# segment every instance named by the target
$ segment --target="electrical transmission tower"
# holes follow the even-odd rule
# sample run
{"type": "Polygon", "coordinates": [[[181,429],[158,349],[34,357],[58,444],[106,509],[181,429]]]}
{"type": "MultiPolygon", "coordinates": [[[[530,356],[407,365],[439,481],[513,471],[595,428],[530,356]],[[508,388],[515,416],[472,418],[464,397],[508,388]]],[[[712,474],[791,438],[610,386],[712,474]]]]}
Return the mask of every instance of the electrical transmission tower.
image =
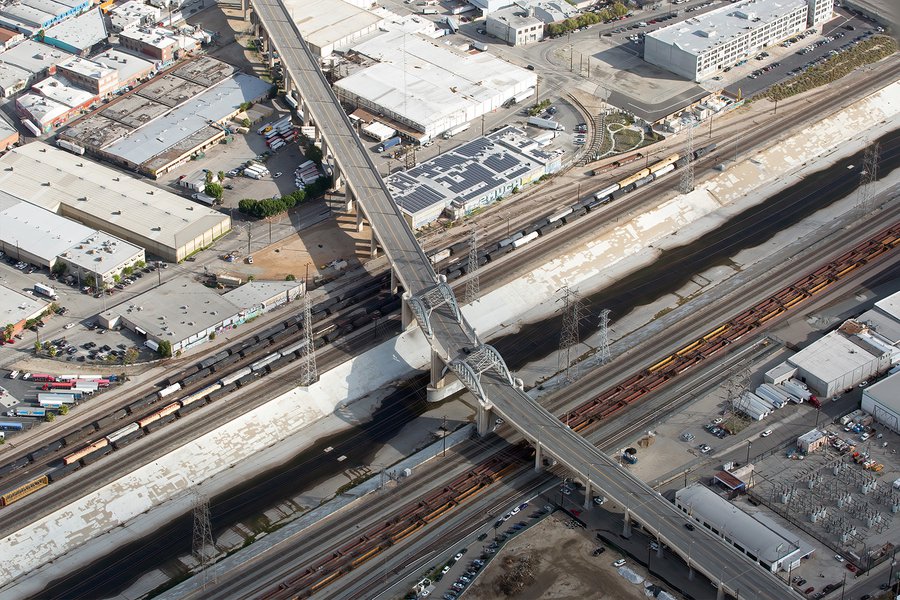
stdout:
{"type": "Polygon", "coordinates": [[[685,156],[687,161],[683,169],[679,191],[685,194],[694,190],[694,167],[693,163],[694,141],[694,131],[695,123],[692,121],[688,128],[685,146],[685,156]]]}
{"type": "Polygon", "coordinates": [[[580,342],[580,336],[579,327],[585,311],[583,299],[567,285],[562,288],[564,306],[563,313],[562,330],[558,355],[558,372],[565,372],[564,382],[569,383],[577,379],[577,365],[572,365],[573,353],[580,342]]]}
{"type": "Polygon", "coordinates": [[[603,309],[600,314],[599,319],[599,338],[596,356],[596,363],[602,365],[611,361],[611,356],[609,346],[608,330],[609,322],[609,315],[611,311],[608,309],[603,309]]]}
{"type": "Polygon", "coordinates": [[[210,573],[209,567],[216,552],[213,539],[211,526],[209,502],[208,498],[195,490],[193,506],[193,520],[192,553],[198,563],[198,567],[204,590],[211,579],[215,581],[215,575],[210,573]]]}
{"type": "Polygon", "coordinates": [[[473,225],[471,232],[468,258],[467,271],[469,277],[466,283],[465,300],[465,304],[470,304],[479,300],[480,294],[480,285],[478,271],[479,264],[478,262],[477,231],[473,225]]]}
{"type": "Polygon", "coordinates": [[[865,150],[863,162],[863,169],[860,175],[860,184],[858,190],[857,205],[862,217],[873,210],[874,196],[874,184],[877,178],[877,171],[879,156],[879,144],[876,142],[867,146],[865,150]]]}
{"type": "Polygon", "coordinates": [[[301,356],[299,362],[301,371],[300,380],[300,386],[310,386],[318,380],[315,353],[311,312],[311,300],[307,292],[305,292],[303,315],[303,321],[304,335],[306,343],[301,350],[301,356]]]}

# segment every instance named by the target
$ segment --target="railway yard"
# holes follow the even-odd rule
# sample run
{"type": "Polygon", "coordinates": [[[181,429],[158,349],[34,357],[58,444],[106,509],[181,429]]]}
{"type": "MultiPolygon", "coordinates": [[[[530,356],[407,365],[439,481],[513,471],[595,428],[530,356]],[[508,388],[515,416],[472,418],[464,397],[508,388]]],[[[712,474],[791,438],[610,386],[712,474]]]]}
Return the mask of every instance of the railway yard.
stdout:
{"type": "MultiPolygon", "coordinates": [[[[45,359],[29,370],[23,343],[0,354],[15,395],[29,398],[0,416],[0,540],[22,558],[0,567],[0,596],[62,598],[110,596],[175,598],[423,598],[554,597],[602,587],[607,597],[639,597],[638,579],[677,597],[716,598],[716,583],[694,567],[690,549],[672,547],[596,486],[540,451],[514,424],[490,415],[484,436],[478,395],[468,391],[428,404],[425,394],[441,386],[422,369],[451,363],[431,350],[432,333],[423,334],[386,256],[362,259],[364,223],[349,241],[361,262],[305,291],[309,301],[291,302],[173,358],[126,369],[45,359]],[[376,459],[404,427],[420,430],[402,468],[376,459]],[[185,509],[205,499],[213,517],[198,550],[185,509]],[[509,595],[500,586],[518,562],[532,567],[535,576],[509,595]],[[88,528],[71,527],[52,540],[34,532],[83,519],[88,528]],[[182,472],[166,459],[195,452],[195,470],[182,472]],[[294,458],[264,458],[290,437],[294,458]],[[267,437],[258,434],[268,413],[284,419],[267,437]],[[279,471],[299,480],[278,490],[279,471]],[[122,508],[134,494],[134,514],[122,508]],[[160,485],[140,483],[155,473],[160,485]],[[291,413],[291,401],[309,402],[291,413]]],[[[899,60],[895,57],[774,105],[757,97],[692,134],[690,145],[683,134],[593,162],[587,158],[602,123],[574,94],[554,98],[570,119],[585,119],[591,144],[570,156],[563,170],[455,223],[429,227],[417,237],[434,271],[460,300],[473,294],[480,299],[460,307],[481,340],[489,340],[525,389],[559,420],[559,429],[576,433],[673,504],[683,491],[701,486],[778,531],[788,531],[813,552],[772,566],[787,598],[862,598],[900,586],[891,562],[897,540],[892,511],[900,504],[900,465],[893,453],[897,431],[872,423],[872,442],[851,440],[840,418],[861,406],[868,384],[887,381],[895,348],[883,341],[886,366],[828,396],[792,405],[775,420],[757,423],[740,415],[734,386],[763,382],[775,365],[897,291],[900,240],[898,98],[899,60]],[[874,105],[887,116],[793,159],[805,137],[820,142],[874,105]],[[828,445],[817,454],[796,451],[806,429],[822,430],[828,445]],[[873,140],[879,140],[878,178],[863,186],[873,140]],[[576,319],[559,295],[561,287],[578,289],[576,319]],[[564,363],[559,332],[569,327],[572,370],[564,363]],[[725,492],[715,480],[735,481],[742,466],[754,474],[725,492]],[[605,307],[614,311],[608,333],[596,318],[605,307]]],[[[250,258],[229,271],[242,277],[304,232],[325,210],[318,200],[269,222],[269,243],[251,253],[251,223],[173,268],[182,276],[202,281],[227,247],[250,258]]],[[[688,531],[716,525],[684,508],[688,531]]],[[[735,546],[761,568],[763,551],[735,546]]]]}

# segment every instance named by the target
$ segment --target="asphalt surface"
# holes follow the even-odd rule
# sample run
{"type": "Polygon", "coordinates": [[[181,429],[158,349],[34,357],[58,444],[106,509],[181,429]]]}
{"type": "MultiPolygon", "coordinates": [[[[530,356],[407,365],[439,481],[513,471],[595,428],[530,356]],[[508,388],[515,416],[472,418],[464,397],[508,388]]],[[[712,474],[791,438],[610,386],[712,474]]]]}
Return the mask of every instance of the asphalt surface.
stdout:
{"type": "MultiPolygon", "coordinates": [[[[527,437],[574,472],[580,473],[617,503],[629,507],[634,518],[654,530],[658,538],[674,548],[691,549],[700,538],[702,550],[693,552],[689,559],[702,572],[732,593],[743,590],[746,598],[786,598],[792,594],[783,583],[770,573],[764,573],[750,560],[706,531],[690,531],[683,526],[688,521],[680,511],[645,484],[625,471],[581,436],[562,426],[556,417],[514,385],[506,366],[492,348],[482,347],[474,331],[455,309],[455,301],[435,293],[425,307],[430,316],[417,315],[425,331],[432,330],[431,345],[466,386],[527,437]]],[[[427,258],[398,210],[330,87],[284,6],[276,0],[258,0],[253,7],[282,61],[285,71],[304,94],[303,103],[310,116],[322,133],[337,166],[363,210],[406,290],[414,296],[435,291],[436,276],[427,258]]]]}

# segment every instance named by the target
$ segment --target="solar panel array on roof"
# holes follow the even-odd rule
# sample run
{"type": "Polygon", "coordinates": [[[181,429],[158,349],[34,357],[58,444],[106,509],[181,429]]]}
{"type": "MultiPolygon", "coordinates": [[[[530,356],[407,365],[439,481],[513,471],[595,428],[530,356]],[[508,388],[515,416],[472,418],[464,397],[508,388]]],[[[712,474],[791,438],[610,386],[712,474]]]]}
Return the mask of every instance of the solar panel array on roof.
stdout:
{"type": "Polygon", "coordinates": [[[418,227],[432,219],[443,209],[453,207],[453,212],[473,210],[476,206],[484,206],[507,194],[513,186],[529,182],[546,173],[553,172],[560,167],[558,155],[541,151],[536,143],[521,130],[514,127],[508,127],[489,135],[473,140],[440,155],[407,171],[393,174],[387,179],[387,184],[401,210],[412,217],[414,227],[418,227]]]}

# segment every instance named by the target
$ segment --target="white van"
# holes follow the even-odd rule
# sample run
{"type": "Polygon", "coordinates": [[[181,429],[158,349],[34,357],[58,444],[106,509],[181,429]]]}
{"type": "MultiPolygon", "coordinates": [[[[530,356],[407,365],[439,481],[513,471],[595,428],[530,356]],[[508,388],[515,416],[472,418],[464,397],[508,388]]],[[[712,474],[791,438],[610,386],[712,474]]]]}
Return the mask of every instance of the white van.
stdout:
{"type": "Polygon", "coordinates": [[[14,370],[9,373],[8,378],[12,379],[16,379],[20,376],[20,371],[16,370],[14,370]]]}

